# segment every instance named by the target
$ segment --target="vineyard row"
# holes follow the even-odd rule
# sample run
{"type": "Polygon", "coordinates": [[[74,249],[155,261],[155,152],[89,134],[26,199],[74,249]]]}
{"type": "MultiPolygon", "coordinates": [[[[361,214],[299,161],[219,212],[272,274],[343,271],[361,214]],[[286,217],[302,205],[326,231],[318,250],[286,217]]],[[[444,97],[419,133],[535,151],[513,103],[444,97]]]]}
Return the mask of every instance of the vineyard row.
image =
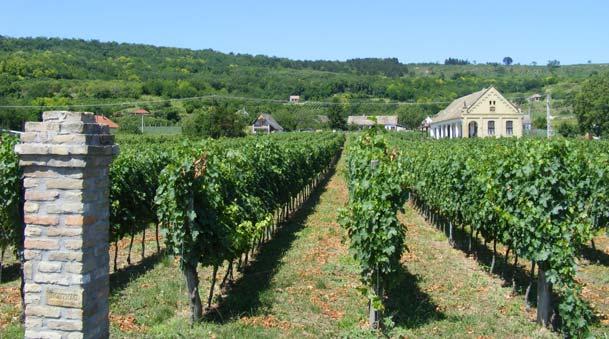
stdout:
{"type": "Polygon", "coordinates": [[[408,137],[395,134],[383,135],[371,130],[349,145],[349,184],[350,200],[342,222],[349,232],[352,250],[362,269],[362,280],[367,286],[372,306],[382,307],[382,302],[386,296],[377,286],[390,286],[392,272],[397,272],[404,241],[403,229],[395,217],[406,195],[427,218],[446,229],[451,242],[456,229],[468,230],[470,248],[473,239],[481,235],[486,243],[493,243],[493,271],[499,243],[515,256],[531,262],[538,270],[538,323],[558,328],[567,336],[581,336],[587,333],[592,314],[589,305],[581,298],[581,287],[576,279],[576,259],[594,236],[606,229],[609,216],[609,156],[607,143],[570,140],[511,139],[457,140],[439,141],[408,137]],[[377,234],[380,229],[384,230],[383,235],[377,234]]]}

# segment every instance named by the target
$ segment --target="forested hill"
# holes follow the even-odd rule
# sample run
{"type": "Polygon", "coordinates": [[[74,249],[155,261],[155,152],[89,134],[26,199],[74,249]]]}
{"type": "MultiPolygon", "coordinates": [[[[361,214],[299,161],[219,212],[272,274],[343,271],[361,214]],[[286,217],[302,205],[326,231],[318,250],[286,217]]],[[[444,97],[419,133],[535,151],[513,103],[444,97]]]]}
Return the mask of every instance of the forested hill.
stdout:
{"type": "MultiPolygon", "coordinates": [[[[122,57],[139,59],[135,66],[153,67],[150,73],[141,73],[143,77],[157,76],[156,72],[175,70],[176,65],[193,73],[205,72],[213,69],[231,66],[273,68],[307,69],[332,72],[371,75],[384,75],[390,77],[408,75],[408,67],[394,58],[381,59],[377,58],[353,59],[342,62],[321,60],[313,61],[305,61],[259,55],[255,56],[247,54],[226,54],[209,49],[201,50],[193,50],[180,48],[158,47],[149,45],[105,42],[70,39],[48,38],[32,38],[16,39],[0,36],[0,50],[7,52],[13,52],[20,51],[28,53],[52,52],[57,53],[56,57],[68,57],[66,62],[77,61],[82,57],[95,60],[99,63],[100,59],[106,59],[102,67],[92,69],[88,76],[94,76],[99,79],[123,75],[121,64],[113,64],[111,59],[122,57]]],[[[59,67],[56,72],[48,75],[58,78],[82,78],[87,76],[82,69],[68,67],[59,60],[52,59],[59,67]]],[[[80,61],[76,66],[86,64],[80,61]]]]}
{"type": "MultiPolygon", "coordinates": [[[[0,108],[0,124],[14,126],[18,120],[28,118],[49,106],[81,104],[95,104],[164,98],[182,98],[215,94],[230,96],[287,100],[289,95],[301,95],[305,100],[324,101],[337,97],[345,104],[343,114],[364,114],[397,113],[406,125],[414,124],[421,116],[435,112],[443,104],[406,106],[366,104],[372,100],[427,103],[448,101],[492,84],[509,96],[516,98],[536,92],[551,91],[556,99],[568,98],[582,80],[591,74],[605,69],[605,65],[580,65],[556,67],[485,64],[477,65],[402,64],[396,58],[382,59],[367,58],[342,61],[302,61],[273,57],[223,53],[211,50],[194,50],[134,44],[51,38],[13,38],[0,36],[0,105],[36,105],[37,109],[0,108]]],[[[248,103],[248,111],[264,110],[276,114],[287,124],[294,128],[306,126],[307,120],[276,104],[248,103]]],[[[181,103],[163,107],[165,111],[172,111],[171,118],[175,119],[199,109],[202,103],[181,103]]],[[[130,107],[93,106],[87,109],[106,114],[130,107]]],[[[324,107],[315,107],[310,116],[324,113],[324,107]]],[[[234,102],[238,107],[245,102],[234,102]]]]}

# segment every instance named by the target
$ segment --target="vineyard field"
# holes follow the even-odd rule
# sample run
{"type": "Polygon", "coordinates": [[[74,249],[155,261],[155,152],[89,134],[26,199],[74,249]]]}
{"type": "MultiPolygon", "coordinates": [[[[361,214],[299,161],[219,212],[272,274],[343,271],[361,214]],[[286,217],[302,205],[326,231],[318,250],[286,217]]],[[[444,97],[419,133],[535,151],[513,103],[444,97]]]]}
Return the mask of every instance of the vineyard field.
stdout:
{"type": "MultiPolygon", "coordinates": [[[[608,331],[609,239],[606,235],[609,159],[606,144],[572,140],[473,140],[431,141],[416,135],[401,135],[372,131],[363,133],[287,133],[268,136],[212,140],[188,140],[175,136],[117,137],[122,152],[111,166],[110,320],[112,337],[164,337],[179,333],[187,337],[424,337],[519,337],[554,338],[570,332],[575,338],[586,333],[602,338],[608,331]],[[553,307],[559,315],[555,332],[535,324],[538,270],[541,265],[552,281],[553,307]],[[538,222],[544,227],[528,227],[538,222]]],[[[0,337],[22,337],[23,329],[19,322],[20,308],[18,262],[14,255],[18,237],[4,237],[6,271],[0,283],[0,337]]],[[[3,188],[12,187],[18,202],[19,181],[10,146],[4,146],[1,169],[18,179],[2,181],[3,188]]]]}

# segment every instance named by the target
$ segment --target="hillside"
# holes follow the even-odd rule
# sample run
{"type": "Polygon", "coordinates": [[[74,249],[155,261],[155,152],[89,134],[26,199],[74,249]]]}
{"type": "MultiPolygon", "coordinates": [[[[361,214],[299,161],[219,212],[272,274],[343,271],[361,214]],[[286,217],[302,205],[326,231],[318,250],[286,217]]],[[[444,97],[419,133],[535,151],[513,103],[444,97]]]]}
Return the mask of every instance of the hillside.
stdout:
{"type": "MultiPolygon", "coordinates": [[[[0,105],[33,105],[37,108],[0,108],[0,126],[18,128],[22,120],[36,119],[38,113],[50,106],[92,104],[84,109],[110,115],[139,105],[102,106],[109,103],[142,101],[215,95],[255,98],[259,100],[243,100],[227,99],[235,109],[244,107],[252,115],[264,110],[274,114],[281,124],[290,129],[311,127],[317,115],[326,114],[328,106],[322,103],[295,106],[261,99],[287,100],[289,95],[301,95],[306,101],[328,101],[333,97],[340,95],[344,114],[366,114],[397,113],[403,125],[415,126],[421,118],[438,110],[448,101],[492,84],[519,104],[524,104],[523,97],[538,92],[551,92],[558,106],[565,106],[580,82],[591,74],[606,70],[608,65],[574,65],[551,68],[544,66],[533,66],[403,64],[396,59],[356,59],[344,61],[305,61],[246,54],[227,54],[211,50],[194,50],[153,46],[147,45],[51,38],[13,38],[0,36],[0,105]],[[415,105],[388,104],[387,101],[420,103],[415,105]]],[[[210,103],[210,98],[158,104],[139,104],[153,111],[157,117],[176,121],[185,115],[201,109],[210,103]]],[[[568,115],[570,109],[562,107],[561,111],[568,115]]]]}

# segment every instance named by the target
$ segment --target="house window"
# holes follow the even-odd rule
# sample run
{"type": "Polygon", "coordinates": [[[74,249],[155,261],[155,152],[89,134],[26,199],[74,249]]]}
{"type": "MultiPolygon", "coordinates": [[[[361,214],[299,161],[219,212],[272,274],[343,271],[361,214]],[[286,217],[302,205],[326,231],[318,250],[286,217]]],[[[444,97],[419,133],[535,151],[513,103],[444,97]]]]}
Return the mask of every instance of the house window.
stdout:
{"type": "Polygon", "coordinates": [[[506,134],[510,136],[513,135],[513,121],[506,121],[506,134]]]}
{"type": "Polygon", "coordinates": [[[491,120],[492,121],[488,121],[488,135],[495,135],[495,122],[491,120]]]}
{"type": "Polygon", "coordinates": [[[490,108],[490,112],[495,112],[495,106],[491,106],[490,108]]]}

